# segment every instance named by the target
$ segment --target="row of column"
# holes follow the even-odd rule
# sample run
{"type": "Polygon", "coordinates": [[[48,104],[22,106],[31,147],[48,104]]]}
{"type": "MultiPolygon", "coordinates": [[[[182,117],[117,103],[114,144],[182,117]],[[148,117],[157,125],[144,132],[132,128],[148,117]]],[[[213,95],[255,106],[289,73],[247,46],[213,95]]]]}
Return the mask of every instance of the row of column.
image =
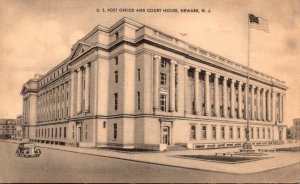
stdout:
{"type": "Polygon", "coordinates": [[[67,81],[62,84],[58,85],[47,91],[42,94],[38,95],[37,104],[37,118],[39,122],[42,121],[51,121],[68,117],[69,115],[69,100],[67,99],[69,92],[69,81],[67,81]]]}
{"type": "MultiPolygon", "coordinates": [[[[250,106],[246,105],[247,103],[247,96],[246,89],[248,89],[247,84],[243,82],[230,79],[231,82],[230,87],[230,99],[231,97],[230,106],[230,110],[228,113],[227,94],[227,84],[229,80],[227,76],[223,76],[223,110],[223,117],[239,118],[240,119],[249,117],[252,120],[275,121],[276,107],[275,100],[278,94],[273,91],[264,89],[265,88],[255,87],[254,85],[250,84],[250,102],[249,101],[250,106]],[[237,82],[238,98],[237,105],[238,113],[235,112],[236,107],[236,100],[235,85],[237,82]],[[244,97],[243,94],[243,85],[245,86],[244,89],[244,97]],[[271,95],[273,100],[271,105],[271,95]],[[244,114],[242,111],[244,105],[244,114]],[[256,118],[255,113],[258,113],[256,118]],[[255,95],[256,97],[256,104],[255,101],[255,95]],[[251,111],[248,111],[249,107],[251,111]],[[250,114],[246,113],[250,112],[250,114]]],[[[210,91],[210,81],[209,81],[211,73],[209,71],[205,71],[205,87],[204,91],[205,97],[205,116],[213,116],[220,117],[219,86],[220,75],[214,73],[214,114],[211,114],[210,91]]],[[[159,108],[159,80],[161,56],[154,56],[154,108],[157,109],[159,108]]],[[[176,95],[175,86],[175,66],[177,62],[171,59],[170,66],[170,94],[169,92],[170,100],[170,112],[175,111],[175,99],[176,95]]],[[[195,110],[195,114],[201,114],[201,105],[199,97],[199,73],[202,71],[196,67],[194,70],[194,78],[195,110]]],[[[279,95],[279,105],[276,112],[279,112],[279,121],[282,122],[284,117],[285,97],[282,93],[278,93],[279,95]]],[[[187,84],[189,66],[184,66],[184,76],[185,84],[187,84]]],[[[187,90],[187,86],[185,86],[185,90],[187,90]]],[[[185,102],[185,107],[187,104],[185,102]]]]}
{"type": "Polygon", "coordinates": [[[90,104],[89,100],[90,88],[90,68],[89,64],[85,64],[84,67],[80,67],[76,70],[77,76],[77,98],[76,102],[77,106],[77,113],[82,113],[83,111],[88,112],[89,110],[90,104]],[[85,86],[83,86],[83,78],[85,82],[85,86]],[[84,100],[84,104],[82,104],[83,98],[84,100]],[[85,70],[84,75],[83,74],[83,70],[85,70]],[[83,110],[82,108],[83,105],[83,110]]]}

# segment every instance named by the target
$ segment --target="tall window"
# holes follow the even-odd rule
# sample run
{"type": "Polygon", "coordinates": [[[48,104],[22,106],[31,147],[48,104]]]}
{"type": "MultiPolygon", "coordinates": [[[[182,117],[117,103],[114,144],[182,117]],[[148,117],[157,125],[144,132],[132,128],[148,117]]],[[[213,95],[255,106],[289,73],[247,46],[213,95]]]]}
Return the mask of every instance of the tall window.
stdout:
{"type": "Polygon", "coordinates": [[[85,131],[86,129],[85,135],[85,139],[89,138],[88,137],[88,127],[86,123],[85,131]]]}
{"type": "Polygon", "coordinates": [[[138,90],[137,95],[137,110],[140,110],[140,92],[138,90]]]}
{"type": "Polygon", "coordinates": [[[53,138],[54,131],[52,127],[51,132],[51,138],[53,138]]]}
{"type": "Polygon", "coordinates": [[[237,129],[237,138],[240,139],[241,137],[241,132],[239,126],[237,129]]]}
{"type": "Polygon", "coordinates": [[[75,128],[73,124],[72,129],[73,129],[72,136],[73,140],[75,137],[75,128]]]}
{"type": "Polygon", "coordinates": [[[230,130],[229,138],[232,139],[233,139],[233,127],[230,127],[229,132],[230,130]]]}
{"type": "Polygon", "coordinates": [[[212,126],[212,139],[216,139],[216,127],[214,126],[212,126]]]}
{"type": "Polygon", "coordinates": [[[64,138],[66,138],[66,136],[67,132],[65,131],[67,131],[65,126],[64,129],[64,138]]]}
{"type": "Polygon", "coordinates": [[[166,85],[166,73],[160,73],[161,79],[161,83],[160,81],[161,85],[166,85]]]}
{"type": "Polygon", "coordinates": [[[194,125],[191,126],[191,131],[190,138],[192,139],[196,139],[196,126],[194,125]]]}
{"type": "Polygon", "coordinates": [[[221,127],[221,138],[224,139],[225,139],[225,127],[221,127]]]}
{"type": "Polygon", "coordinates": [[[259,140],[260,136],[260,130],[261,129],[257,128],[257,137],[259,140]]]}
{"type": "Polygon", "coordinates": [[[115,57],[115,65],[118,65],[118,57],[115,57]]]}
{"type": "Polygon", "coordinates": [[[57,128],[55,128],[55,138],[57,138],[57,128]]]}
{"type": "Polygon", "coordinates": [[[117,137],[117,124],[115,122],[113,125],[114,130],[113,128],[113,137],[116,141],[117,137]]]}
{"type": "Polygon", "coordinates": [[[115,83],[118,83],[118,71],[116,71],[114,72],[115,76],[115,83]]]}
{"type": "Polygon", "coordinates": [[[118,108],[118,93],[114,93],[114,103],[115,101],[114,105],[114,109],[117,110],[118,108]]]}
{"type": "Polygon", "coordinates": [[[141,78],[140,73],[140,69],[137,69],[137,79],[139,82],[141,78]]]}
{"type": "Polygon", "coordinates": [[[161,68],[166,68],[166,62],[167,60],[163,58],[162,57],[161,64],[161,68]]]}
{"type": "Polygon", "coordinates": [[[206,126],[202,126],[201,136],[202,135],[201,137],[202,139],[206,139],[207,138],[206,131],[206,126]]]}
{"type": "Polygon", "coordinates": [[[251,129],[251,137],[253,140],[254,136],[254,131],[252,127],[251,129]]]}
{"type": "Polygon", "coordinates": [[[264,127],[262,131],[264,132],[262,132],[263,136],[263,139],[265,139],[265,129],[264,127]]]}
{"type": "Polygon", "coordinates": [[[119,37],[119,32],[116,32],[115,35],[115,36],[116,41],[119,37]]]}
{"type": "Polygon", "coordinates": [[[61,132],[62,130],[60,126],[59,131],[59,138],[61,138],[61,132]]]}
{"type": "Polygon", "coordinates": [[[166,100],[167,102],[166,97],[166,95],[162,94],[160,96],[160,110],[162,111],[166,111],[167,110],[166,105],[166,100]]]}
{"type": "Polygon", "coordinates": [[[271,137],[271,133],[269,128],[268,130],[268,137],[270,140],[271,137]]]}

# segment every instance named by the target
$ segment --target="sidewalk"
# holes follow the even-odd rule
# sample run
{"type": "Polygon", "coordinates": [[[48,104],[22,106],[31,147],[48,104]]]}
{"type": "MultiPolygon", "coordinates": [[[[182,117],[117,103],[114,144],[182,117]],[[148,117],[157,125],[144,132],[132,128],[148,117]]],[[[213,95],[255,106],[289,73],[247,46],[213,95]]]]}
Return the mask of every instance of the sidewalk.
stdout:
{"type": "MultiPolygon", "coordinates": [[[[181,151],[159,152],[125,153],[106,149],[90,148],[82,148],[65,146],[46,144],[36,143],[37,146],[42,148],[59,150],[92,155],[112,158],[146,163],[176,167],[200,170],[204,170],[209,171],[230,173],[239,174],[250,174],[274,169],[284,167],[295,164],[300,162],[300,152],[269,152],[267,157],[272,157],[265,159],[261,160],[235,164],[221,163],[208,161],[180,158],[175,156],[182,155],[213,155],[216,153],[237,151],[241,148],[209,149],[211,150],[187,150],[181,151]]],[[[289,147],[300,146],[300,143],[295,143],[291,144],[279,145],[261,146],[257,146],[256,149],[271,149],[276,148],[289,147]]],[[[21,141],[9,140],[0,140],[3,142],[18,143],[21,141]]]]}

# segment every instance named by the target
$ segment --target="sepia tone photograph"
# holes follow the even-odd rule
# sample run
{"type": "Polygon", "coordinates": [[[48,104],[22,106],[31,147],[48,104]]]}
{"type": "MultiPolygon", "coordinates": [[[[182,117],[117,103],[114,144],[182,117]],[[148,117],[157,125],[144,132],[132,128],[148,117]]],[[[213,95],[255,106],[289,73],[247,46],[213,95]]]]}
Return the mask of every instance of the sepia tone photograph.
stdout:
{"type": "Polygon", "coordinates": [[[300,183],[300,0],[112,0],[0,0],[0,146],[0,183],[300,183]]]}

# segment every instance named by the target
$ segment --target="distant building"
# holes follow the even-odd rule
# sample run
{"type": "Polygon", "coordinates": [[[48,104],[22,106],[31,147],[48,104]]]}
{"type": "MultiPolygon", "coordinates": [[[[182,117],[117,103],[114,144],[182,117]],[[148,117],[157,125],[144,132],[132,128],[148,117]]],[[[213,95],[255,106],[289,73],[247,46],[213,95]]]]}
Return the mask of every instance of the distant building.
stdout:
{"type": "Polygon", "coordinates": [[[0,138],[5,139],[9,139],[15,137],[16,125],[16,120],[14,119],[0,119],[0,138]]]}
{"type": "Polygon", "coordinates": [[[173,145],[186,145],[190,148],[210,148],[236,146],[241,146],[246,139],[247,119],[250,118],[250,139],[256,145],[283,143],[286,139],[286,93],[287,87],[285,82],[253,69],[249,69],[250,85],[246,85],[248,67],[191,44],[158,30],[129,19],[124,18],[108,28],[99,25],[74,44],[68,57],[44,75],[37,75],[24,84],[21,93],[23,97],[23,114],[26,137],[33,141],[47,143],[75,145],[83,147],[112,146],[127,148],[163,149],[173,145]]]}
{"type": "Polygon", "coordinates": [[[16,129],[15,138],[19,140],[23,139],[24,137],[24,129],[25,131],[23,123],[23,117],[22,115],[18,115],[16,121],[16,129]]]}
{"type": "Polygon", "coordinates": [[[300,118],[295,118],[297,119],[293,119],[293,138],[297,140],[300,140],[300,118]]]}

